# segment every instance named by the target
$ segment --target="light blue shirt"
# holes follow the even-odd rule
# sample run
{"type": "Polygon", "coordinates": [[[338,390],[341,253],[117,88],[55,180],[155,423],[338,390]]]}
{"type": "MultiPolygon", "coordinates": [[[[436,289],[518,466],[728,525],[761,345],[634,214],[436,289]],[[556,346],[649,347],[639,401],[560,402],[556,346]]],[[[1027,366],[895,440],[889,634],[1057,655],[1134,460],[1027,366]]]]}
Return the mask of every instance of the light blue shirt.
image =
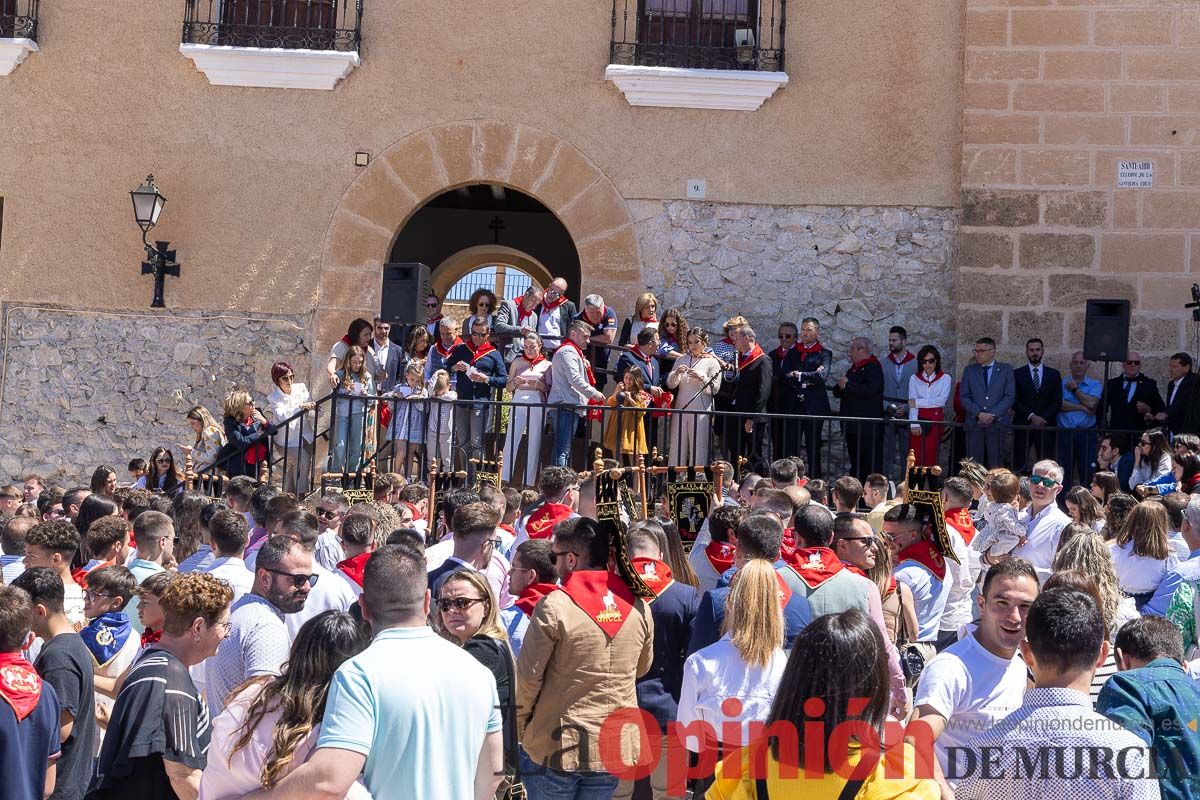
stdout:
{"type": "Polygon", "coordinates": [[[515,605],[498,611],[499,619],[508,636],[514,659],[518,656],[525,635],[529,626],[529,618],[515,605]]]}
{"type": "MultiPolygon", "coordinates": [[[[1096,416],[1085,411],[1060,411],[1058,415],[1058,426],[1064,428],[1096,428],[1096,416]]],[[[1099,381],[1086,376],[1078,385],[1079,392],[1098,399],[1102,393],[1102,387],[1099,381]]],[[[1075,394],[1065,387],[1070,378],[1068,374],[1063,380],[1062,396],[1063,402],[1079,404],[1075,394]]]]}
{"type": "Polygon", "coordinates": [[[206,693],[210,712],[214,717],[222,712],[230,693],[249,678],[264,675],[278,675],[289,656],[290,640],[282,612],[264,597],[254,594],[246,594],[232,605],[230,617],[230,633],[220,644],[215,655],[205,661],[206,693]]]}
{"type": "Polygon", "coordinates": [[[5,585],[9,585],[24,572],[25,568],[23,559],[23,555],[0,555],[0,570],[2,570],[2,580],[5,585]]]}
{"type": "Polygon", "coordinates": [[[333,678],[317,747],[342,749],[365,755],[364,781],[374,800],[411,800],[415,798],[437,798],[441,800],[474,800],[474,775],[485,736],[501,730],[502,722],[495,680],[491,672],[468,653],[436,635],[430,627],[390,628],[379,632],[368,649],[344,663],[333,678]]]}
{"type": "Polygon", "coordinates": [[[215,559],[215,555],[210,544],[201,544],[198,549],[178,566],[178,574],[185,574],[193,572],[205,572],[215,559]]]}
{"type": "MultiPolygon", "coordinates": [[[[140,558],[133,558],[126,566],[132,573],[139,588],[145,578],[164,570],[160,564],[140,558]]],[[[125,609],[133,628],[140,634],[144,631],[144,627],[140,621],[137,611],[140,597],[135,594],[130,600],[125,609]]]]}
{"type": "Polygon", "coordinates": [[[1177,590],[1185,583],[1192,583],[1200,580],[1200,550],[1193,550],[1185,561],[1181,562],[1175,569],[1167,572],[1163,578],[1150,601],[1142,609],[1142,615],[1165,617],[1177,590]]]}

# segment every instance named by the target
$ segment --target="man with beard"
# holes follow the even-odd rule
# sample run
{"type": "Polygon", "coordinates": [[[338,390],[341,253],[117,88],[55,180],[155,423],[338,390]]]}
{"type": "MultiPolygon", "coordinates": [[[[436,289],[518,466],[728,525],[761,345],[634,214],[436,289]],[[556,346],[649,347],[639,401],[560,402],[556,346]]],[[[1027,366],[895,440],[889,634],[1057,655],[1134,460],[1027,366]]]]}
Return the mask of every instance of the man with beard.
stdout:
{"type": "MultiPolygon", "coordinates": [[[[890,327],[888,335],[888,354],[882,363],[884,376],[883,398],[883,413],[886,420],[907,420],[909,411],[907,403],[910,378],[919,370],[915,355],[907,347],[907,330],[899,325],[890,327]]],[[[908,452],[908,426],[894,423],[885,425],[882,430],[883,446],[883,473],[892,478],[903,475],[904,471],[902,464],[908,452]]]]}
{"type": "Polygon", "coordinates": [[[1030,426],[1033,430],[1018,428],[1014,433],[1014,464],[1023,472],[1028,464],[1029,448],[1034,450],[1033,461],[1056,456],[1054,431],[1040,430],[1055,425],[1062,402],[1062,378],[1058,371],[1043,364],[1044,344],[1040,338],[1030,338],[1026,345],[1027,365],[1014,370],[1015,396],[1013,407],[1013,424],[1019,426],[1030,426]]]}
{"type": "Polygon", "coordinates": [[[980,602],[980,619],[978,628],[934,658],[925,667],[915,693],[913,720],[925,725],[934,739],[938,764],[952,784],[955,780],[954,757],[971,738],[991,727],[1021,705],[1027,682],[1027,668],[1017,652],[1025,633],[1026,616],[1039,592],[1039,583],[1032,565],[1021,558],[1010,558],[993,567],[985,577],[980,602]]]}
{"type": "Polygon", "coordinates": [[[291,535],[271,536],[258,553],[252,591],[233,604],[229,620],[229,634],[206,664],[206,689],[211,712],[214,717],[219,714],[231,692],[252,676],[279,674],[289,655],[290,639],[283,615],[301,611],[314,581],[312,553],[291,535]]]}

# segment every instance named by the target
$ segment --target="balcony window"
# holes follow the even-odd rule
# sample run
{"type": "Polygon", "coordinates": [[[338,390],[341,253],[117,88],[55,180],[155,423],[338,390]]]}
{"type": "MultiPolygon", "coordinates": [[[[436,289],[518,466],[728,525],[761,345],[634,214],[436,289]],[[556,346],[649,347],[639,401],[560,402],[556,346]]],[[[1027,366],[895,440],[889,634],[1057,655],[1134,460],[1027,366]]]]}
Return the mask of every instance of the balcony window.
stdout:
{"type": "Polygon", "coordinates": [[[0,76],[9,75],[26,57],[29,53],[38,51],[37,39],[38,0],[0,0],[0,76]]]}
{"type": "Polygon", "coordinates": [[[274,88],[331,89],[360,62],[362,0],[186,0],[181,49],[208,78],[211,84],[274,88]]]}
{"type": "Polygon", "coordinates": [[[614,0],[610,60],[604,76],[620,89],[631,106],[753,111],[789,81],[784,66],[785,0],[614,0]]]}
{"type": "Polygon", "coordinates": [[[611,52],[613,64],[707,69],[780,71],[783,67],[783,0],[615,0],[611,52]]]}

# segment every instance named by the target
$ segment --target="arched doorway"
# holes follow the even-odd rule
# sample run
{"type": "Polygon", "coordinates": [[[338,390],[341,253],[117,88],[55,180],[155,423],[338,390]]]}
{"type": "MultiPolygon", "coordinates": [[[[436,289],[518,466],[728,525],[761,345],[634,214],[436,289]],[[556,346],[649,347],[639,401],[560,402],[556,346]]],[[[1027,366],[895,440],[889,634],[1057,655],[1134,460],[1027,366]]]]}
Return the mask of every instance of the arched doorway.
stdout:
{"type": "Polygon", "coordinates": [[[568,283],[568,296],[578,300],[580,286],[580,261],[573,239],[562,222],[539,201],[524,192],[498,184],[470,184],[439,194],[415,212],[397,234],[390,253],[391,263],[423,263],[431,268],[430,289],[453,306],[446,312],[452,315],[462,309],[464,298],[448,298],[449,291],[466,276],[484,269],[491,269],[502,278],[489,287],[493,292],[504,288],[503,296],[513,298],[513,292],[503,287],[504,272],[510,268],[529,277],[542,287],[554,277],[564,277],[568,283]]]}
{"type": "Polygon", "coordinates": [[[403,137],[372,158],[347,189],[333,213],[325,239],[314,315],[314,369],[319,369],[330,346],[343,335],[351,319],[376,313],[380,309],[382,268],[389,262],[400,231],[432,200],[458,187],[484,184],[504,187],[534,198],[562,224],[576,250],[578,277],[568,293],[574,296],[595,292],[612,297],[643,287],[640,255],[630,210],[610,179],[576,147],[553,133],[526,125],[497,120],[480,119],[439,124],[403,137]]]}

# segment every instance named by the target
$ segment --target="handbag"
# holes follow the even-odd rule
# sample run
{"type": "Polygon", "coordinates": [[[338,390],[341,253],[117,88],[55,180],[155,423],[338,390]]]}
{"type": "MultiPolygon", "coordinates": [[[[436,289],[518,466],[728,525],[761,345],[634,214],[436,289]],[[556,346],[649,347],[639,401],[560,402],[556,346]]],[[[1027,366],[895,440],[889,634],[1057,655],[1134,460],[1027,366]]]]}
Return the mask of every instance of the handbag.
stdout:
{"type": "Polygon", "coordinates": [[[674,394],[665,390],[660,393],[659,398],[652,398],[650,406],[656,410],[651,412],[651,418],[655,419],[669,417],[671,414],[670,410],[674,401],[674,394]]]}
{"type": "Polygon", "coordinates": [[[924,652],[920,646],[916,643],[909,641],[910,636],[904,613],[903,592],[898,584],[896,590],[900,605],[899,622],[900,627],[897,638],[897,647],[901,669],[909,688],[913,688],[917,683],[926,663],[924,652]]]}

